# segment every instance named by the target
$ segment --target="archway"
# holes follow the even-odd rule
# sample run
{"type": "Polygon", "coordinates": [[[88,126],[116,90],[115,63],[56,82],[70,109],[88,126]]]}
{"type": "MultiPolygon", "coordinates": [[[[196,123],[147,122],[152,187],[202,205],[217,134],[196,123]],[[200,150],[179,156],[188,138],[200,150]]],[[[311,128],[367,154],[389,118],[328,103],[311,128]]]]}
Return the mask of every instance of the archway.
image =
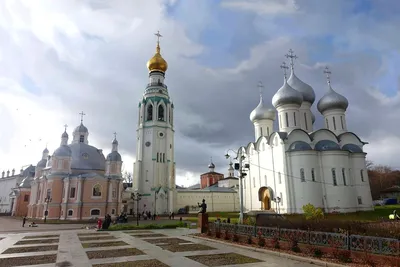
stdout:
{"type": "Polygon", "coordinates": [[[270,210],[271,208],[271,201],[273,197],[272,189],[268,187],[261,187],[258,192],[259,200],[261,203],[261,210],[270,210]]]}

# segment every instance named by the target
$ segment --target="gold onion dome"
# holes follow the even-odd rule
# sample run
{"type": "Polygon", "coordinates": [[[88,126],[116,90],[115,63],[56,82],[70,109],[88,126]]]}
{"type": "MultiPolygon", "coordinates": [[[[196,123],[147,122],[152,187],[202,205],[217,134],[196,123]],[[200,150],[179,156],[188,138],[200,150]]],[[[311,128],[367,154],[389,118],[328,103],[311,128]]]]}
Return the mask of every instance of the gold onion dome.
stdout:
{"type": "Polygon", "coordinates": [[[165,59],[161,56],[160,52],[160,48],[159,43],[157,43],[156,52],[152,58],[147,62],[147,67],[150,72],[155,71],[159,71],[164,72],[168,69],[168,65],[165,59]]]}

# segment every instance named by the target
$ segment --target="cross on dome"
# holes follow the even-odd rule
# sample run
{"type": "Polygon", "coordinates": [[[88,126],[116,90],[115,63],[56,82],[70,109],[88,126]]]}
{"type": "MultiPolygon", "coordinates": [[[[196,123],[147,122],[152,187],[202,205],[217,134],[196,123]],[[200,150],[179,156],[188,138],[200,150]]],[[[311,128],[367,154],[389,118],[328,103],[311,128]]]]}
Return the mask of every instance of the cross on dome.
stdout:
{"type": "Polygon", "coordinates": [[[264,86],[262,82],[260,80],[257,85],[257,86],[259,89],[260,97],[262,97],[263,90],[264,86]]]}
{"type": "Polygon", "coordinates": [[[64,126],[65,130],[65,132],[66,132],[68,125],[66,123],[64,126]]]}
{"type": "Polygon", "coordinates": [[[114,139],[116,139],[117,134],[118,133],[114,132],[114,139]]]}
{"type": "Polygon", "coordinates": [[[291,49],[289,49],[288,54],[285,55],[286,58],[290,59],[290,63],[292,71],[294,68],[294,60],[298,58],[297,55],[295,55],[293,50],[291,49]]]}
{"type": "Polygon", "coordinates": [[[160,33],[160,31],[156,31],[158,32],[153,35],[157,36],[157,42],[159,45],[160,38],[163,37],[160,33]]]}
{"type": "Polygon", "coordinates": [[[283,71],[284,73],[284,77],[286,81],[287,75],[287,69],[289,68],[286,64],[284,61],[280,67],[283,71]]]}
{"type": "Polygon", "coordinates": [[[331,73],[332,73],[327,65],[324,70],[324,72],[326,75],[327,82],[330,86],[331,81],[330,78],[331,73]]]}
{"type": "Polygon", "coordinates": [[[79,113],[81,116],[81,125],[83,122],[83,118],[86,114],[82,111],[83,112],[79,113]]]}

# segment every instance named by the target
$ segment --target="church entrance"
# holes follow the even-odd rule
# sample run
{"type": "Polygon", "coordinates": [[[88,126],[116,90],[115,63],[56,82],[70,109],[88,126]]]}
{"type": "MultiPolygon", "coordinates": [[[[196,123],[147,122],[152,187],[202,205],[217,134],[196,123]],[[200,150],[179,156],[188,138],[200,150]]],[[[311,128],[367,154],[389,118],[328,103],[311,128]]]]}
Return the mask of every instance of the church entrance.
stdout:
{"type": "Polygon", "coordinates": [[[261,210],[270,210],[271,208],[271,190],[267,187],[263,187],[259,189],[259,200],[261,203],[261,210]]]}

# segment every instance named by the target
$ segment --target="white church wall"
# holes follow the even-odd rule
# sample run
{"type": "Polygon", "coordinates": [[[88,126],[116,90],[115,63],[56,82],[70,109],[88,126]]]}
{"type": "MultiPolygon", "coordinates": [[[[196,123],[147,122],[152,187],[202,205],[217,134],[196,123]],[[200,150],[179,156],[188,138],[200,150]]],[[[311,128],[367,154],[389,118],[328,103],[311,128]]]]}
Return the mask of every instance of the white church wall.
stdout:
{"type": "MultiPolygon", "coordinates": [[[[176,193],[177,202],[176,207],[176,213],[180,208],[184,208],[186,206],[197,206],[197,203],[201,203],[204,198],[207,205],[207,212],[235,212],[239,211],[239,196],[238,192],[218,192],[198,190],[178,190],[176,193]]],[[[195,212],[199,211],[197,209],[195,212]]]]}
{"type": "Polygon", "coordinates": [[[373,209],[373,202],[370,187],[368,172],[366,168],[365,159],[365,154],[356,153],[352,154],[351,153],[352,171],[353,178],[354,183],[356,202],[358,210],[369,210],[373,209]]]}
{"type": "Polygon", "coordinates": [[[292,171],[288,181],[290,181],[289,185],[291,197],[293,198],[291,208],[286,212],[297,213],[303,213],[302,207],[310,203],[316,207],[324,208],[323,201],[322,188],[317,152],[315,151],[295,151],[291,152],[287,152],[288,161],[289,167],[292,171]]]}
{"type": "Polygon", "coordinates": [[[285,141],[285,146],[286,150],[289,149],[290,145],[295,142],[298,141],[302,141],[309,144],[312,142],[308,134],[302,130],[298,129],[297,129],[295,130],[294,130],[288,135],[286,140],[285,141]]]}
{"type": "Polygon", "coordinates": [[[16,187],[18,182],[19,183],[22,181],[23,177],[17,176],[11,176],[13,177],[8,177],[0,178],[0,212],[10,212],[11,210],[12,201],[10,201],[9,194],[11,193],[11,189],[16,187]]]}
{"type": "Polygon", "coordinates": [[[354,195],[354,188],[348,183],[350,182],[348,178],[349,163],[348,152],[344,151],[324,151],[319,153],[320,155],[322,164],[321,168],[323,171],[323,175],[325,179],[325,183],[324,184],[326,193],[324,197],[326,211],[331,212],[352,212],[356,210],[354,195]],[[344,185],[344,181],[342,173],[342,169],[344,169],[346,177],[346,185],[344,185]]]}

